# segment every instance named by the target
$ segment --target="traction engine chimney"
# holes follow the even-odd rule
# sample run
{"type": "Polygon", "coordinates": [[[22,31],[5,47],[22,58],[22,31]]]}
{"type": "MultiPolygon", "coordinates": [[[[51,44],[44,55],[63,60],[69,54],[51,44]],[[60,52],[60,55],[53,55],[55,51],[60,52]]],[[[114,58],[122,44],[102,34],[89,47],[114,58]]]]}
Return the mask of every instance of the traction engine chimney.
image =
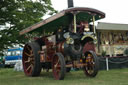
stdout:
{"type": "Polygon", "coordinates": [[[68,8],[73,7],[74,7],[73,0],[68,0],[68,8]]]}

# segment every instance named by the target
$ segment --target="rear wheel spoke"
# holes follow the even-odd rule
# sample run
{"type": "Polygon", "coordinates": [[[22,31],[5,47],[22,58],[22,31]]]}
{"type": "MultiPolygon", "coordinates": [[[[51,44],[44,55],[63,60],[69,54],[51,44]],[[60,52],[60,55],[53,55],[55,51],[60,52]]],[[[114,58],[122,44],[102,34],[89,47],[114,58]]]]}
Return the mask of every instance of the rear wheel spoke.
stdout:
{"type": "Polygon", "coordinates": [[[26,46],[27,50],[30,51],[31,51],[31,48],[28,46],[26,46]]]}
{"type": "Polygon", "coordinates": [[[26,52],[24,52],[25,55],[30,57],[35,56],[33,54],[29,54],[26,52]]]}
{"type": "Polygon", "coordinates": [[[28,60],[24,61],[24,63],[30,63],[30,62],[29,58],[28,60]]]}
{"type": "Polygon", "coordinates": [[[26,70],[28,71],[33,68],[33,65],[32,64],[28,66],[26,70]]]}

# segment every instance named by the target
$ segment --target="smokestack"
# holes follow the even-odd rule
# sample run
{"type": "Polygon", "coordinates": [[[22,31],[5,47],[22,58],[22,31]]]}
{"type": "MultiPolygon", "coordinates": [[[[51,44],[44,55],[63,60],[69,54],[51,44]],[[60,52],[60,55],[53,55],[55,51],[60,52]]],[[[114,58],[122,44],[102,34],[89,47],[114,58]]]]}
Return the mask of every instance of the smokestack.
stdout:
{"type": "Polygon", "coordinates": [[[74,7],[73,2],[73,0],[68,0],[68,8],[73,7],[74,7]]]}

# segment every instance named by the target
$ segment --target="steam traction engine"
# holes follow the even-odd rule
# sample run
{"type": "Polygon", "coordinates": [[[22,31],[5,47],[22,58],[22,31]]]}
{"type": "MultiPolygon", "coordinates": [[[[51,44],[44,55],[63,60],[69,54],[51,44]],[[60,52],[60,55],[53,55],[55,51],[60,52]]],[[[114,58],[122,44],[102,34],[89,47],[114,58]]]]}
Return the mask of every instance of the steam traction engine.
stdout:
{"type": "Polygon", "coordinates": [[[104,13],[95,9],[90,8],[78,7],[73,7],[75,8],[70,8],[62,11],[51,17],[45,20],[31,26],[21,31],[20,34],[21,35],[32,31],[43,32],[43,31],[48,32],[55,32],[50,34],[39,38],[32,42],[28,43],[24,46],[23,55],[23,66],[25,75],[30,76],[39,76],[40,73],[42,68],[50,69],[52,68],[53,75],[56,80],[60,80],[64,79],[65,73],[70,71],[71,68],[81,68],[83,69],[85,74],[90,77],[94,77],[97,75],[98,71],[98,66],[99,68],[97,56],[95,52],[96,36],[96,32],[94,23],[95,21],[105,17],[104,13]]]}

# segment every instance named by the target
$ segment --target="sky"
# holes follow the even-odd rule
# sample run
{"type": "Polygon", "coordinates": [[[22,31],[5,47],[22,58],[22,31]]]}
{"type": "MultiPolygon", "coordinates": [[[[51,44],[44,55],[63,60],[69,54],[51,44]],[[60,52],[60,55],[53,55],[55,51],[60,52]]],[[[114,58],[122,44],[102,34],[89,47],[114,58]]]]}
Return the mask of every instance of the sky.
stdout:
{"type": "MultiPolygon", "coordinates": [[[[104,22],[113,23],[128,24],[128,0],[74,0],[74,6],[77,7],[88,7],[97,9],[105,13],[106,15],[107,16],[103,19],[98,21],[99,22],[104,22]]],[[[52,4],[52,5],[56,10],[60,11],[66,9],[67,9],[68,5],[67,7],[67,0],[51,0],[52,4]]]]}

